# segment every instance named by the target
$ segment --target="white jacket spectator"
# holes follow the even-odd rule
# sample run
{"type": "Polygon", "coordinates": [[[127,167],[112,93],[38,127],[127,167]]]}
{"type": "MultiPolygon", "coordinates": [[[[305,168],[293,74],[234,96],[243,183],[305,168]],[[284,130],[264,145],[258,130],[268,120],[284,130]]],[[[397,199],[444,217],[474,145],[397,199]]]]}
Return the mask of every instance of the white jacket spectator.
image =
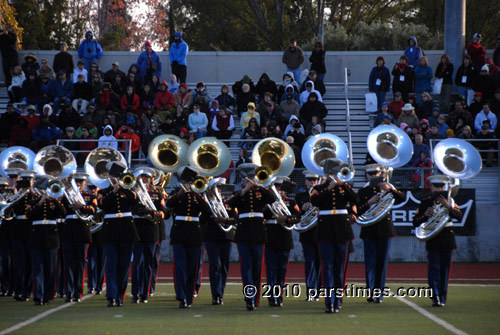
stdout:
{"type": "Polygon", "coordinates": [[[113,135],[113,128],[109,125],[107,125],[104,129],[104,135],[101,136],[98,141],[98,147],[110,147],[114,149],[118,150],[118,144],[117,140],[113,135]]]}

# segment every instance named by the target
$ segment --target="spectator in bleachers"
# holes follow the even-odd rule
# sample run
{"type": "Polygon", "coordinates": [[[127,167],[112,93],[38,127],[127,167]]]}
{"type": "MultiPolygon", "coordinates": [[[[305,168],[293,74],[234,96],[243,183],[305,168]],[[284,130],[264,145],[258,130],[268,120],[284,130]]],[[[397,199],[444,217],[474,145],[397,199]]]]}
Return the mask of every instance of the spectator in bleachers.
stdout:
{"type": "Polygon", "coordinates": [[[180,83],[185,83],[187,75],[187,57],[189,50],[188,44],[182,39],[182,32],[176,31],[174,34],[174,40],[170,47],[169,53],[169,57],[171,64],[171,69],[172,73],[176,75],[180,83]]]}
{"type": "Polygon", "coordinates": [[[240,116],[240,125],[242,130],[246,129],[249,125],[251,119],[255,119],[258,125],[260,126],[261,120],[260,115],[255,109],[255,103],[253,102],[249,102],[247,106],[247,111],[240,116]]]}
{"type": "MultiPolygon", "coordinates": [[[[238,115],[241,117],[241,115],[245,112],[246,112],[248,104],[251,102],[255,104],[255,97],[251,90],[251,86],[246,83],[242,85],[241,93],[236,94],[236,102],[238,115]]],[[[234,90],[234,85],[233,88],[234,90]]]]}
{"type": "Polygon", "coordinates": [[[385,101],[386,94],[389,90],[391,81],[390,80],[390,74],[388,69],[385,65],[385,60],[383,56],[379,56],[376,60],[376,66],[372,68],[369,77],[369,91],[374,92],[377,96],[378,110],[380,111],[382,105],[385,101]]]}
{"type": "Polygon", "coordinates": [[[290,116],[293,115],[299,116],[300,114],[300,106],[298,102],[294,98],[293,93],[297,94],[297,93],[294,92],[293,88],[290,84],[288,89],[291,93],[288,93],[283,96],[284,98],[279,105],[279,106],[283,112],[283,117],[288,120],[290,116]]]}
{"type": "Polygon", "coordinates": [[[14,126],[18,124],[18,120],[20,117],[20,112],[15,109],[13,104],[9,103],[6,108],[6,112],[1,114],[0,119],[0,140],[2,141],[10,139],[10,133],[14,126]]]}
{"type": "Polygon", "coordinates": [[[188,140],[189,132],[187,129],[188,128],[181,128],[179,133],[179,137],[187,144],[188,144],[188,140]]]}
{"type": "Polygon", "coordinates": [[[438,121],[440,114],[439,110],[436,108],[432,111],[432,115],[428,118],[429,124],[431,127],[434,124],[438,124],[438,121]]]}
{"type": "Polygon", "coordinates": [[[66,72],[67,77],[70,78],[74,68],[74,63],[73,56],[67,52],[68,46],[66,42],[60,42],[60,52],[55,55],[53,62],[53,69],[56,74],[62,71],[66,72]]]}
{"type": "Polygon", "coordinates": [[[297,46],[297,41],[293,38],[291,38],[288,48],[284,50],[282,58],[282,63],[287,66],[287,72],[291,72],[294,74],[294,78],[300,86],[301,82],[300,83],[301,66],[304,61],[304,54],[301,48],[297,46]]]}
{"type": "MultiPolygon", "coordinates": [[[[122,119],[126,126],[131,127],[135,130],[137,127],[137,121],[138,119],[136,114],[134,110],[130,107],[128,107],[123,114],[122,119]]],[[[142,122],[140,125],[142,126],[142,122]]]]}
{"type": "Polygon", "coordinates": [[[110,83],[106,82],[102,84],[101,89],[94,98],[96,106],[100,108],[105,108],[109,105],[118,106],[120,103],[120,96],[114,92],[110,83]]]}
{"type": "Polygon", "coordinates": [[[319,91],[316,90],[313,82],[309,80],[305,84],[306,90],[301,93],[300,96],[299,101],[300,99],[300,106],[302,107],[308,100],[309,95],[313,92],[316,93],[318,101],[321,102],[322,102],[322,97],[319,91]]]}
{"type": "Polygon", "coordinates": [[[73,83],[77,83],[78,82],[78,78],[80,74],[84,76],[84,81],[87,82],[88,82],[88,71],[84,68],[84,64],[82,60],[78,61],[77,66],[74,70],[73,72],[72,79],[73,83]]]}
{"type": "Polygon", "coordinates": [[[290,84],[285,88],[285,91],[281,98],[281,102],[285,101],[290,98],[298,103],[300,103],[300,98],[299,93],[296,92],[294,88],[295,87],[290,84]]]}
{"type": "Polygon", "coordinates": [[[136,113],[137,113],[140,107],[140,99],[138,95],[134,92],[134,87],[132,86],[127,86],[127,90],[126,94],[122,96],[121,101],[121,108],[123,112],[128,111],[126,110],[131,109],[136,113]]]}
{"type": "MultiPolygon", "coordinates": [[[[102,123],[102,121],[106,113],[105,114],[105,109],[104,107],[97,109],[95,104],[94,103],[90,103],[87,107],[87,111],[86,112],[82,118],[82,124],[84,124],[88,122],[98,127],[100,127],[102,123]]],[[[82,135],[78,133],[78,128],[76,136],[78,136],[82,135]]],[[[94,138],[97,138],[97,133],[95,134],[94,138]]]]}
{"type": "Polygon", "coordinates": [[[215,137],[219,139],[227,139],[231,138],[234,128],[235,127],[233,117],[231,113],[226,111],[226,106],[220,106],[218,113],[213,119],[212,124],[212,129],[215,133],[215,137]]]}
{"type": "Polygon", "coordinates": [[[179,83],[175,74],[171,74],[169,77],[169,83],[168,81],[169,87],[169,91],[173,94],[175,95],[179,88],[179,83]]]}
{"type": "MultiPolygon", "coordinates": [[[[132,158],[137,159],[139,155],[139,152],[141,148],[141,140],[139,136],[135,133],[135,131],[134,127],[127,127],[126,125],[126,130],[121,127],[121,131],[118,135],[118,132],[116,136],[118,139],[131,140],[130,149],[132,156],[132,158]]],[[[124,141],[122,149],[124,150],[127,148],[126,143],[124,141]]]]}
{"type": "Polygon", "coordinates": [[[485,62],[485,53],[486,55],[485,49],[481,44],[482,37],[480,33],[475,33],[473,36],[473,40],[467,45],[466,50],[467,53],[470,57],[472,61],[477,67],[482,67],[485,62]]]}
{"type": "Polygon", "coordinates": [[[119,125],[122,122],[120,113],[118,111],[113,105],[107,105],[105,109],[106,113],[103,119],[102,126],[103,130],[107,124],[109,124],[114,128],[112,129],[117,129],[119,125]],[[106,123],[106,119],[108,120],[106,123]]]}
{"type": "MultiPolygon", "coordinates": [[[[134,88],[135,93],[139,95],[142,94],[143,90],[143,84],[139,77],[137,77],[141,74],[139,72],[135,73],[134,72],[130,72],[127,76],[126,84],[127,88],[129,86],[135,87],[134,88]]],[[[168,84],[167,87],[168,89],[168,84]]]]}
{"type": "Polygon", "coordinates": [[[99,95],[103,88],[104,83],[103,82],[100,75],[98,74],[90,75],[89,73],[89,78],[92,79],[88,82],[91,84],[92,88],[92,94],[94,99],[96,99],[98,95],[99,95]]]}
{"type": "MultiPolygon", "coordinates": [[[[240,173],[238,167],[242,164],[247,163],[251,163],[251,159],[249,158],[247,150],[244,148],[240,148],[239,153],[239,158],[235,166],[236,170],[235,171],[235,178],[233,184],[237,185],[241,182],[241,178],[240,173]]],[[[230,180],[227,180],[228,185],[230,182],[230,180]]]]}
{"type": "Polygon", "coordinates": [[[23,83],[26,79],[25,73],[23,71],[20,65],[13,67],[11,78],[11,83],[9,87],[8,85],[8,95],[10,99],[9,102],[20,102],[23,97],[23,92],[22,87],[23,83]]]}
{"type": "Polygon", "coordinates": [[[219,112],[219,104],[217,100],[212,100],[211,105],[210,109],[209,107],[209,112],[207,116],[209,123],[209,128],[211,128],[212,123],[214,119],[219,112]]]}
{"type": "MultiPolygon", "coordinates": [[[[432,168],[433,164],[427,153],[423,150],[420,154],[419,158],[416,159],[411,166],[413,167],[420,168],[432,168]]],[[[427,170],[423,171],[419,169],[417,169],[412,175],[411,180],[420,185],[422,176],[424,177],[424,180],[427,180],[427,177],[431,175],[432,171],[431,170],[427,170]]]]}
{"type": "Polygon", "coordinates": [[[266,110],[263,114],[259,115],[261,116],[261,124],[266,123],[268,120],[275,121],[278,126],[282,128],[281,129],[285,128],[288,123],[288,120],[283,118],[283,113],[277,108],[275,103],[273,102],[268,102],[266,110]]]}
{"type": "Polygon", "coordinates": [[[72,105],[74,110],[78,111],[80,115],[84,115],[86,111],[91,99],[92,99],[92,87],[89,83],[84,80],[84,75],[79,73],[78,77],[78,81],[73,85],[73,90],[74,92],[72,105]]]}
{"type": "Polygon", "coordinates": [[[9,139],[8,146],[23,146],[28,147],[31,143],[33,131],[29,126],[26,118],[20,117],[17,124],[11,129],[9,139]]]}
{"type": "Polygon", "coordinates": [[[286,139],[287,144],[289,145],[294,153],[295,159],[295,163],[294,167],[297,168],[301,168],[304,166],[303,165],[301,157],[301,148],[297,145],[295,144],[295,140],[293,136],[287,136],[286,139]]]}
{"type": "Polygon", "coordinates": [[[160,126],[160,128],[163,133],[168,134],[179,136],[180,130],[180,129],[177,124],[173,121],[173,119],[172,115],[168,115],[164,124],[163,122],[160,126]]]}
{"type": "Polygon", "coordinates": [[[302,149],[306,139],[305,132],[303,126],[298,122],[293,125],[293,130],[288,133],[294,140],[294,144],[301,149],[302,149]]]}
{"type": "Polygon", "coordinates": [[[283,133],[283,139],[286,139],[287,136],[291,135],[292,132],[294,132],[294,129],[296,125],[299,125],[299,131],[304,135],[305,135],[305,131],[303,126],[301,125],[299,120],[296,116],[292,115],[288,121],[288,123],[283,133]]]}
{"type": "Polygon", "coordinates": [[[472,103],[471,103],[469,107],[469,111],[473,117],[474,119],[476,115],[481,112],[483,104],[482,93],[480,92],[475,92],[474,95],[474,99],[472,103]]]}
{"type": "Polygon", "coordinates": [[[145,112],[150,106],[153,107],[155,106],[155,94],[152,92],[151,87],[149,83],[145,83],[143,91],[140,97],[140,106],[138,116],[142,115],[144,110],[145,112]]]}
{"type": "Polygon", "coordinates": [[[45,104],[47,105],[44,105],[42,110],[40,114],[40,119],[42,115],[45,115],[50,123],[57,124],[58,120],[57,114],[53,113],[53,109],[51,105],[49,104],[45,104]]]}
{"type": "Polygon", "coordinates": [[[395,92],[394,95],[394,100],[390,103],[389,108],[389,112],[392,114],[393,118],[397,120],[402,111],[402,107],[406,104],[403,100],[402,93],[400,92],[395,92]]]}
{"type": "Polygon", "coordinates": [[[103,51],[101,46],[98,41],[94,38],[94,34],[92,30],[88,30],[85,34],[85,39],[81,43],[78,49],[79,58],[83,59],[85,64],[85,68],[90,71],[91,64],[99,59],[102,55],[103,51]]]}
{"type": "Polygon", "coordinates": [[[53,98],[52,93],[52,89],[53,81],[50,81],[48,75],[44,74],[43,74],[41,75],[40,76],[40,88],[41,94],[40,98],[39,105],[43,105],[52,102],[53,98]]]}
{"type": "Polygon", "coordinates": [[[458,138],[464,139],[465,140],[470,139],[474,139],[474,135],[473,135],[471,127],[467,125],[465,125],[462,129],[461,133],[459,135],[458,133],[458,138]]]}
{"type": "Polygon", "coordinates": [[[177,104],[175,114],[173,118],[174,123],[179,127],[179,129],[183,128],[187,128],[188,124],[188,117],[186,112],[185,111],[183,106],[179,104],[177,104]]]}
{"type": "Polygon", "coordinates": [[[326,68],[325,62],[326,52],[324,51],[322,42],[319,41],[315,43],[315,47],[311,54],[309,58],[310,64],[311,62],[310,73],[314,70],[317,74],[319,79],[323,82],[324,82],[325,75],[327,71],[326,68]]]}
{"type": "MultiPolygon", "coordinates": [[[[178,136],[178,133],[174,131],[166,132],[159,128],[157,123],[152,121],[149,129],[145,129],[141,137],[141,143],[142,151],[147,158],[148,154],[149,145],[154,138],[163,134],[170,134],[178,136]]],[[[163,125],[171,124],[176,125],[172,123],[172,119],[170,115],[167,119],[167,122],[163,125]]]]}
{"type": "Polygon", "coordinates": [[[223,105],[231,111],[234,109],[236,103],[234,98],[229,94],[229,86],[225,84],[221,86],[221,94],[219,95],[215,98],[219,103],[219,105],[223,105]]]}
{"type": "Polygon", "coordinates": [[[326,90],[325,86],[322,80],[318,78],[316,71],[312,70],[308,73],[308,75],[307,79],[303,82],[301,86],[300,91],[301,92],[305,91],[306,89],[305,85],[307,81],[312,81],[314,85],[314,89],[317,90],[320,94],[322,96],[325,94],[326,90]]]}
{"type": "Polygon", "coordinates": [[[408,103],[412,105],[414,108],[416,114],[416,110],[420,109],[419,108],[419,104],[417,103],[417,99],[415,93],[414,95],[413,93],[408,95],[408,103]]]}
{"type": "Polygon", "coordinates": [[[385,102],[381,104],[381,111],[377,113],[374,123],[373,127],[377,127],[379,125],[383,123],[384,118],[386,115],[390,117],[391,121],[392,119],[392,114],[390,114],[389,109],[389,103],[385,102]]]}
{"type": "Polygon", "coordinates": [[[71,104],[65,104],[64,108],[63,108],[59,114],[55,123],[61,130],[70,127],[76,128],[77,127],[81,124],[81,118],[80,114],[73,109],[71,104]]]}
{"type": "Polygon", "coordinates": [[[207,104],[210,104],[212,99],[209,94],[204,83],[205,82],[198,82],[196,85],[196,89],[191,92],[192,102],[193,102],[197,101],[199,97],[204,97],[207,104]]]}
{"type": "Polygon", "coordinates": [[[267,93],[264,93],[263,98],[258,104],[257,108],[257,112],[260,114],[262,114],[267,110],[267,106],[269,102],[273,102],[273,94],[269,92],[265,92],[267,93]]]}
{"type": "MultiPolygon", "coordinates": [[[[408,94],[413,91],[414,76],[414,72],[412,68],[408,66],[408,58],[404,55],[400,57],[399,62],[395,64],[392,71],[393,79],[392,89],[395,96],[397,91],[402,93],[402,99],[404,102],[408,101],[408,94]]],[[[397,116],[393,113],[395,118],[399,117],[399,115],[397,116]]]]}
{"type": "Polygon", "coordinates": [[[419,63],[419,61],[423,55],[423,53],[421,49],[417,44],[417,40],[415,36],[412,36],[408,38],[408,47],[404,50],[404,54],[407,58],[407,62],[410,67],[416,68],[419,63]]]}
{"type": "Polygon", "coordinates": [[[145,84],[152,80],[152,75],[155,74],[161,77],[162,69],[162,64],[160,58],[156,52],[152,50],[152,46],[150,41],[146,41],[144,44],[144,51],[140,54],[137,60],[137,64],[139,68],[142,75],[142,80],[145,84]]]}
{"type": "Polygon", "coordinates": [[[104,77],[104,81],[112,83],[117,75],[119,75],[121,77],[121,81],[125,81],[126,75],[123,71],[120,70],[120,66],[118,61],[113,61],[112,66],[112,68],[106,72],[105,71],[104,77]]]}
{"type": "Polygon", "coordinates": [[[281,129],[284,129],[275,121],[270,119],[266,119],[263,124],[267,127],[268,131],[270,137],[282,138],[283,134],[281,129]]]}
{"type": "Polygon", "coordinates": [[[419,132],[424,136],[424,140],[426,137],[430,132],[429,124],[428,120],[424,118],[420,120],[420,127],[419,132]]]}
{"type": "Polygon", "coordinates": [[[481,67],[480,74],[473,79],[471,88],[476,92],[481,92],[483,101],[489,101],[493,97],[495,89],[496,84],[494,79],[489,76],[489,68],[486,64],[481,67]]]}
{"type": "Polygon", "coordinates": [[[46,146],[55,144],[57,139],[62,137],[63,134],[61,129],[49,121],[48,116],[43,113],[40,117],[40,123],[34,128],[33,133],[33,141],[30,146],[35,152],[42,148],[46,146]]]}
{"type": "Polygon", "coordinates": [[[420,152],[425,152],[428,157],[430,153],[430,151],[429,146],[423,143],[423,138],[422,134],[417,134],[415,137],[415,142],[413,146],[413,155],[411,160],[410,161],[410,165],[414,163],[420,156],[420,152]]]}
{"type": "Polygon", "coordinates": [[[388,115],[384,115],[383,119],[383,123],[381,124],[386,125],[392,125],[394,124],[394,120],[390,114],[386,114],[388,115]]]}
{"type": "Polygon", "coordinates": [[[434,102],[431,95],[427,92],[422,92],[420,96],[421,96],[418,108],[416,110],[417,117],[420,119],[430,117],[435,106],[434,107],[434,102]]]}
{"type": "Polygon", "coordinates": [[[2,58],[2,65],[3,71],[5,78],[5,82],[6,86],[10,86],[11,82],[11,71],[14,66],[18,65],[17,39],[17,35],[13,32],[13,28],[11,24],[7,24],[0,34],[0,51],[2,58]]]}
{"type": "Polygon", "coordinates": [[[61,71],[58,75],[58,77],[54,83],[52,87],[52,95],[54,98],[53,102],[54,108],[57,112],[59,109],[59,105],[62,104],[71,103],[71,99],[73,95],[73,83],[67,79],[65,72],[61,71]]]}
{"type": "Polygon", "coordinates": [[[449,128],[449,127],[446,123],[446,119],[444,115],[439,115],[438,120],[438,124],[437,122],[438,128],[438,132],[445,136],[446,136],[446,130],[450,129],[449,128]]]}
{"type": "MultiPolygon", "coordinates": [[[[75,134],[77,138],[87,138],[87,135],[90,136],[89,138],[97,139],[99,135],[99,131],[97,127],[92,122],[88,121],[83,121],[82,119],[82,125],[80,125],[80,127],[76,129],[75,134]],[[89,132],[87,133],[89,134],[85,134],[85,131],[89,132]]],[[[97,143],[94,143],[94,148],[96,144],[97,143]]]]}
{"type": "Polygon", "coordinates": [[[493,166],[493,161],[495,152],[491,150],[495,150],[498,148],[496,141],[487,141],[487,140],[496,138],[494,133],[491,129],[488,122],[485,122],[481,127],[480,132],[476,135],[476,139],[480,139],[484,141],[481,141],[474,142],[474,144],[480,151],[485,150],[489,150],[491,152],[480,152],[482,159],[486,161],[486,166],[489,167],[493,166]]]}
{"type": "Polygon", "coordinates": [[[488,123],[489,125],[488,131],[492,133],[494,133],[496,129],[497,125],[497,119],[496,115],[492,112],[491,111],[489,102],[484,102],[483,105],[482,111],[476,115],[474,123],[474,128],[475,126],[476,133],[481,133],[483,124],[488,123]]]}
{"type": "Polygon", "coordinates": [[[191,104],[192,96],[192,90],[187,88],[187,86],[184,82],[179,85],[179,90],[175,93],[174,98],[174,100],[176,105],[180,105],[185,108],[186,108],[191,104]]]}
{"type": "Polygon", "coordinates": [[[315,116],[319,118],[320,122],[327,116],[328,112],[327,108],[322,102],[318,100],[318,96],[316,92],[311,92],[308,97],[307,103],[304,103],[299,112],[300,118],[303,123],[307,125],[311,123],[312,117],[315,116]]]}
{"type": "Polygon", "coordinates": [[[26,105],[35,105],[38,111],[38,106],[40,103],[42,93],[41,90],[41,84],[40,80],[34,72],[30,72],[27,79],[23,82],[22,87],[23,103],[26,105]]]}
{"type": "Polygon", "coordinates": [[[455,133],[453,129],[448,129],[446,132],[446,138],[453,138],[455,137],[455,133]]]}
{"type": "Polygon", "coordinates": [[[205,113],[201,113],[201,106],[196,102],[193,106],[193,111],[188,117],[188,123],[190,132],[196,133],[196,138],[200,138],[207,135],[208,119],[205,113]]]}
{"type": "MultiPolygon", "coordinates": [[[[279,85],[278,92],[278,101],[282,101],[283,100],[283,96],[286,92],[286,87],[287,89],[288,85],[292,85],[293,88],[295,93],[297,93],[297,97],[299,95],[299,86],[297,82],[295,81],[293,72],[287,72],[283,75],[282,79],[282,83],[279,85]]],[[[299,99],[297,98],[297,102],[299,102],[299,99]]]]}
{"type": "Polygon", "coordinates": [[[457,124],[459,119],[462,119],[463,125],[467,125],[472,126],[474,125],[474,119],[471,113],[465,109],[465,101],[459,100],[455,102],[454,108],[448,115],[447,119],[447,123],[451,129],[457,129],[457,124]]]}
{"type": "Polygon", "coordinates": [[[38,115],[35,113],[36,109],[34,105],[31,105],[27,106],[27,114],[23,115],[21,115],[21,118],[25,119],[28,127],[32,132],[36,126],[40,123],[40,119],[38,115]]]}
{"type": "Polygon", "coordinates": [[[409,103],[408,103],[403,106],[401,115],[399,116],[398,121],[398,125],[405,123],[411,128],[418,128],[419,126],[419,122],[418,118],[415,113],[415,108],[409,103]]]}
{"type": "MultiPolygon", "coordinates": [[[[82,151],[87,151],[85,152],[78,153],[77,157],[77,161],[78,167],[83,167],[84,165],[85,160],[89,153],[91,151],[96,148],[96,141],[89,141],[96,138],[90,133],[90,132],[87,126],[82,126],[79,128],[82,134],[78,137],[83,140],[79,142],[79,150],[82,151]]],[[[93,129],[97,129],[94,126],[93,129]]]]}
{"type": "Polygon", "coordinates": [[[250,90],[252,93],[255,89],[255,85],[252,80],[249,76],[245,74],[242,78],[242,79],[235,82],[232,87],[233,95],[236,100],[237,96],[243,92],[243,86],[244,84],[248,84],[250,86],[250,90]]]}
{"type": "MultiPolygon", "coordinates": [[[[143,126],[145,130],[149,130],[153,122],[157,124],[159,127],[162,123],[160,118],[154,109],[154,106],[150,105],[145,109],[145,111],[140,118],[142,122],[143,126]]],[[[170,117],[170,120],[173,120],[173,116],[171,114],[167,116],[166,120],[168,120],[168,117],[170,117]]]]}
{"type": "Polygon", "coordinates": [[[159,116],[162,122],[164,122],[167,115],[173,112],[175,104],[175,100],[173,94],[168,91],[168,85],[166,81],[163,81],[160,86],[160,91],[156,93],[155,98],[156,109],[159,116]]]}
{"type": "Polygon", "coordinates": [[[188,133],[187,142],[188,146],[192,144],[197,138],[196,133],[194,132],[190,132],[188,133]]]}
{"type": "Polygon", "coordinates": [[[40,65],[36,56],[30,53],[28,53],[28,54],[24,56],[24,62],[22,65],[22,69],[26,77],[27,75],[28,77],[28,73],[33,72],[38,73],[39,69],[40,69],[40,65]]]}
{"type": "Polygon", "coordinates": [[[440,59],[440,62],[437,66],[435,73],[435,77],[438,78],[443,79],[441,90],[439,98],[439,108],[442,113],[447,113],[450,107],[450,103],[451,91],[453,83],[452,79],[454,68],[453,64],[451,62],[449,55],[443,54],[440,59]]]}
{"type": "Polygon", "coordinates": [[[466,54],[463,59],[463,62],[457,70],[455,78],[455,82],[458,94],[463,96],[467,98],[468,94],[468,91],[472,90],[471,86],[474,79],[478,74],[478,68],[472,63],[470,55],[466,54]]]}
{"type": "Polygon", "coordinates": [[[422,102],[421,97],[423,92],[427,92],[431,91],[431,81],[433,77],[433,72],[431,67],[429,66],[427,56],[422,56],[418,62],[418,65],[414,68],[415,74],[415,91],[417,95],[417,101],[419,105],[422,102]]]}
{"type": "Polygon", "coordinates": [[[46,74],[47,74],[50,80],[54,80],[56,79],[56,75],[54,71],[50,66],[48,61],[49,60],[44,58],[44,59],[41,60],[41,66],[38,73],[39,75],[46,74]]]}
{"type": "Polygon", "coordinates": [[[269,77],[267,73],[262,73],[255,87],[254,91],[253,91],[256,96],[258,102],[260,102],[264,99],[264,95],[267,93],[271,93],[273,98],[275,99],[277,95],[278,92],[276,83],[272,80],[269,77]]]}
{"type": "Polygon", "coordinates": [[[71,126],[65,128],[65,132],[62,138],[62,145],[71,151],[75,157],[78,154],[73,151],[78,151],[80,148],[80,143],[76,141],[65,141],[68,140],[76,140],[77,138],[75,134],[75,128],[71,126]]]}
{"type": "MultiPolygon", "coordinates": [[[[260,131],[259,126],[256,119],[252,117],[249,121],[248,126],[244,128],[241,138],[244,139],[249,140],[253,140],[260,139],[260,131]]],[[[253,147],[256,142],[241,142],[240,146],[245,149],[249,150],[253,147]]]]}
{"type": "Polygon", "coordinates": [[[320,121],[318,117],[317,116],[313,116],[311,119],[311,123],[307,124],[304,124],[305,133],[306,137],[313,135],[316,135],[315,130],[316,130],[320,131],[317,133],[321,133],[324,128],[324,125],[320,123],[320,121]]]}
{"type": "Polygon", "coordinates": [[[262,139],[265,138],[270,137],[269,131],[267,127],[268,126],[264,126],[260,127],[260,136],[258,138],[262,139]]]}
{"type": "Polygon", "coordinates": [[[490,104],[491,111],[495,114],[496,114],[497,118],[500,116],[500,87],[497,87],[497,88],[495,91],[494,97],[491,99],[490,104]]]}
{"type": "Polygon", "coordinates": [[[99,66],[97,62],[91,63],[90,70],[88,70],[88,78],[91,78],[97,75],[99,75],[100,80],[103,81],[104,77],[104,73],[99,69],[99,66]]]}
{"type": "Polygon", "coordinates": [[[126,79],[123,78],[121,74],[116,74],[113,78],[113,80],[109,82],[111,84],[111,88],[114,93],[121,97],[122,96],[126,93],[126,79]]]}
{"type": "MultiPolygon", "coordinates": [[[[200,107],[200,111],[206,115],[207,117],[207,119],[209,119],[210,111],[210,107],[206,100],[204,96],[199,96],[196,101],[194,99],[191,105],[191,109],[194,104],[198,104],[200,107]]],[[[209,124],[210,126],[210,123],[209,124]]]]}

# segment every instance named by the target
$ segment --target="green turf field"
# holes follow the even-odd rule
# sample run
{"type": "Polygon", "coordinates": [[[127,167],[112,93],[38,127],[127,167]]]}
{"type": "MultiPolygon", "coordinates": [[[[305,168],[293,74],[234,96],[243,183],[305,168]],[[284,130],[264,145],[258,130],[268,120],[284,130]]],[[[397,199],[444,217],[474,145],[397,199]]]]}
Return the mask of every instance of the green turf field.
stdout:
{"type": "MultiPolygon", "coordinates": [[[[410,307],[394,298],[385,298],[382,304],[368,304],[364,298],[344,298],[344,305],[339,314],[325,314],[323,302],[305,302],[304,297],[296,298],[285,298],[283,308],[267,306],[267,300],[261,300],[261,306],[254,312],[246,311],[241,292],[241,285],[232,284],[227,287],[224,306],[212,306],[209,285],[203,285],[200,295],[195,301],[191,309],[179,310],[175,298],[172,284],[159,284],[157,294],[150,299],[149,303],[132,305],[128,297],[123,308],[107,308],[105,296],[94,296],[53,313],[48,316],[15,331],[11,334],[63,334],[67,335],[88,334],[101,334],[105,335],[120,334],[195,334],[268,334],[367,334],[371,335],[382,334],[430,334],[437,335],[455,333],[437,324],[410,307]]],[[[451,285],[449,290],[448,305],[443,308],[430,307],[431,302],[429,298],[407,299],[418,305],[467,334],[500,334],[500,291],[498,286],[451,285]]],[[[44,312],[63,305],[63,299],[57,299],[47,306],[34,306],[31,301],[26,303],[16,302],[12,298],[2,297],[0,301],[0,332],[44,312]]],[[[400,286],[422,286],[405,283],[390,285],[392,291],[400,286]]]]}

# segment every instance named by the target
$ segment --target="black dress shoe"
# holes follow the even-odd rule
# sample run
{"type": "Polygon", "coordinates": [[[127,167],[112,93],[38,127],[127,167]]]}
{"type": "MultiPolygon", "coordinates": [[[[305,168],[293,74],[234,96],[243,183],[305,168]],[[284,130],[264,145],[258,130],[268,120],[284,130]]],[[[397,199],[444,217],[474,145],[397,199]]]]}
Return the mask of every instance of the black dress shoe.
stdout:
{"type": "Polygon", "coordinates": [[[374,303],[378,304],[382,303],[382,300],[379,298],[375,298],[374,301],[374,303]]]}
{"type": "Polygon", "coordinates": [[[139,300],[140,303],[148,303],[148,298],[146,297],[141,297],[139,300]]]}
{"type": "Polygon", "coordinates": [[[42,303],[44,305],[49,305],[49,300],[43,300],[42,303]]]}
{"type": "Polygon", "coordinates": [[[218,302],[218,298],[213,298],[212,301],[212,305],[218,305],[219,303],[218,302]]]}
{"type": "Polygon", "coordinates": [[[375,301],[372,297],[368,297],[370,298],[367,298],[367,302],[369,303],[373,303],[375,301]]]}
{"type": "Polygon", "coordinates": [[[256,308],[254,302],[250,300],[249,300],[247,301],[246,302],[246,307],[248,311],[252,311],[256,310],[256,308]]]}
{"type": "Polygon", "coordinates": [[[81,301],[81,299],[76,297],[75,296],[72,300],[73,302],[80,303],[81,301]]]}
{"type": "Polygon", "coordinates": [[[435,297],[431,300],[433,301],[432,304],[433,307],[442,307],[442,305],[439,297],[435,297]]]}
{"type": "Polygon", "coordinates": [[[188,308],[188,305],[186,300],[181,300],[179,303],[179,307],[180,309],[184,309],[188,308]]]}
{"type": "Polygon", "coordinates": [[[108,302],[107,307],[113,307],[115,306],[115,302],[114,299],[108,299],[108,302]]]}
{"type": "Polygon", "coordinates": [[[222,297],[218,297],[218,303],[219,305],[223,305],[224,303],[224,301],[222,297]]]}
{"type": "Polygon", "coordinates": [[[325,312],[328,313],[334,313],[334,310],[333,305],[328,303],[329,304],[326,304],[325,308],[325,312]]]}
{"type": "Polygon", "coordinates": [[[43,304],[41,300],[35,299],[34,301],[34,305],[37,306],[42,306],[42,304],[43,304]]]}
{"type": "Polygon", "coordinates": [[[68,297],[66,297],[65,302],[66,303],[72,302],[71,301],[72,299],[68,297]]]}
{"type": "Polygon", "coordinates": [[[134,304],[138,304],[139,302],[139,298],[137,296],[133,296],[132,299],[132,301],[130,301],[134,304]]]}
{"type": "Polygon", "coordinates": [[[116,307],[123,307],[123,301],[122,300],[118,300],[117,302],[116,300],[116,307]]]}

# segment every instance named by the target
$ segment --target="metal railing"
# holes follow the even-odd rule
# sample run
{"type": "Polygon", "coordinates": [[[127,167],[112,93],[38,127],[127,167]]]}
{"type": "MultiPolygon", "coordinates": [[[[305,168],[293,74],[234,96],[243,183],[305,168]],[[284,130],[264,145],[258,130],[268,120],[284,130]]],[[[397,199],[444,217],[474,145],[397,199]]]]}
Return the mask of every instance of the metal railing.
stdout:
{"type": "MultiPolygon", "coordinates": [[[[129,167],[131,166],[132,158],[131,147],[132,143],[132,139],[118,139],[114,140],[118,143],[118,151],[122,153],[129,167]],[[125,149],[122,149],[121,143],[125,143],[125,149]]],[[[96,147],[98,147],[99,139],[58,139],[56,143],[58,145],[64,146],[64,143],[80,143],[85,142],[89,143],[92,142],[96,144],[96,147]]],[[[93,150],[71,150],[72,153],[76,154],[80,153],[87,154],[93,150]]]]}

